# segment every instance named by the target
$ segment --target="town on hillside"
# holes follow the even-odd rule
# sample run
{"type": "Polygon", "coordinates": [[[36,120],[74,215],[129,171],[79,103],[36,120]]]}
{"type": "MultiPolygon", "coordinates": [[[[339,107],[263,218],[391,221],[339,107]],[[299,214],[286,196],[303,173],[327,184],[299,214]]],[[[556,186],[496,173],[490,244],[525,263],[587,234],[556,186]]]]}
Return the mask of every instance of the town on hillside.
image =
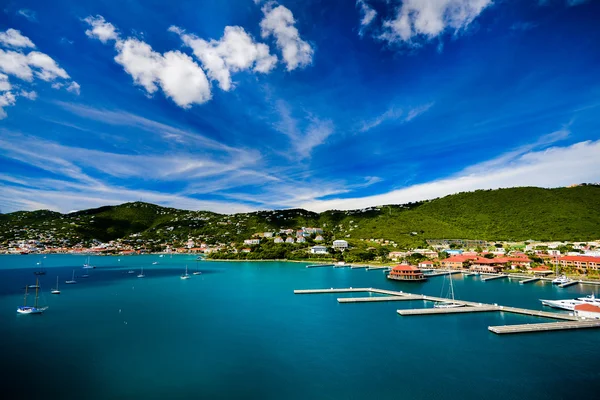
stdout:
{"type": "Polygon", "coordinates": [[[156,253],[205,254],[209,259],[236,260],[303,260],[356,263],[389,264],[395,263],[416,266],[422,269],[458,269],[481,273],[528,272],[540,275],[548,275],[556,273],[581,274],[594,278],[600,274],[600,240],[584,242],[571,242],[563,241],[545,242],[530,240],[520,242],[490,241],[466,239],[448,239],[426,240],[427,245],[422,248],[402,249],[394,241],[382,239],[342,239],[334,237],[332,233],[321,227],[299,227],[295,229],[282,229],[257,233],[239,243],[208,243],[200,238],[190,237],[185,241],[166,241],[158,243],[148,243],[137,234],[132,234],[125,238],[102,242],[95,239],[89,247],[80,243],[73,245],[57,245],[49,238],[10,241],[0,245],[0,253],[9,254],[63,253],[70,254],[119,255],[156,253]]]}

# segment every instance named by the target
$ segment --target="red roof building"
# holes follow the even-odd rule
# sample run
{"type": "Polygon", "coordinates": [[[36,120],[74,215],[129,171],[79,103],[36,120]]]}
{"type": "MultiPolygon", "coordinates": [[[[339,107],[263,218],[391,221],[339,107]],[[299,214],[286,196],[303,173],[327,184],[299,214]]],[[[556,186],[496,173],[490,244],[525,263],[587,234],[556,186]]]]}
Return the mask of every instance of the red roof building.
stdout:
{"type": "Polygon", "coordinates": [[[596,319],[600,319],[600,307],[590,304],[579,304],[574,307],[575,314],[580,317],[592,318],[596,319]]]}
{"type": "Polygon", "coordinates": [[[387,277],[388,279],[404,281],[422,281],[426,280],[426,278],[420,269],[414,266],[401,264],[393,267],[387,277]]]}
{"type": "Polygon", "coordinates": [[[461,269],[466,268],[469,261],[477,259],[477,256],[473,255],[459,255],[453,256],[440,261],[440,263],[443,268],[457,269],[461,269]]]}
{"type": "MultiPolygon", "coordinates": [[[[582,269],[587,269],[596,271],[600,269],[600,257],[582,256],[562,256],[558,257],[558,261],[561,266],[568,267],[566,266],[582,269]]],[[[556,264],[556,257],[550,261],[554,264],[556,264]]]]}

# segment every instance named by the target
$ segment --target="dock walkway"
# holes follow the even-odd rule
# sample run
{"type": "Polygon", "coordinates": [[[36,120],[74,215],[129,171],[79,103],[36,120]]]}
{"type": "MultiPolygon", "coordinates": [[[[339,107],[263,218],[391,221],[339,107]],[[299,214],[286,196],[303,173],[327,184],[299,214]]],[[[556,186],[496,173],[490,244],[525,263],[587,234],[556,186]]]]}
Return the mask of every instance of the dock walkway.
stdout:
{"type": "Polygon", "coordinates": [[[582,321],[554,322],[548,323],[525,324],[515,325],[493,326],[489,326],[488,330],[496,334],[526,333],[533,332],[540,332],[562,330],[589,328],[600,328],[600,321],[596,320],[584,320],[582,321]]]}
{"type": "Polygon", "coordinates": [[[541,280],[540,279],[539,277],[534,277],[532,278],[526,279],[519,282],[521,284],[525,284],[537,281],[541,280]]]}
{"type": "Polygon", "coordinates": [[[482,276],[481,281],[484,281],[483,282],[497,279],[506,278],[509,276],[505,275],[494,275],[492,276],[483,277],[482,276]]]}

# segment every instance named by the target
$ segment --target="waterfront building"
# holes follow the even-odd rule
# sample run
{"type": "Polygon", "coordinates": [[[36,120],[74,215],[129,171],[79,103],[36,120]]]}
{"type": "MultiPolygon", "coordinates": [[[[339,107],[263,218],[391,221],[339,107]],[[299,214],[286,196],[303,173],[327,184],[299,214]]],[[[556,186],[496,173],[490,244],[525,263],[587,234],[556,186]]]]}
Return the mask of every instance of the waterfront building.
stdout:
{"type": "Polygon", "coordinates": [[[434,264],[432,261],[423,261],[418,264],[418,266],[419,268],[424,269],[429,269],[433,268],[434,264]]]}
{"type": "Polygon", "coordinates": [[[394,266],[390,272],[387,276],[387,278],[392,280],[407,281],[424,281],[427,279],[419,268],[411,265],[406,265],[402,264],[400,265],[394,266]]]}
{"type": "MultiPolygon", "coordinates": [[[[558,257],[558,262],[561,266],[566,267],[573,267],[584,270],[591,270],[598,271],[600,268],[600,257],[596,257],[583,255],[584,256],[566,256],[558,257]]],[[[551,260],[552,264],[556,265],[557,259],[555,258],[551,260]]]]}
{"type": "Polygon", "coordinates": [[[442,259],[440,263],[443,268],[456,269],[463,269],[467,268],[470,261],[477,259],[477,256],[473,255],[460,255],[458,256],[454,256],[443,260],[442,259]]]}
{"type": "Polygon", "coordinates": [[[509,262],[509,260],[505,258],[496,258],[490,259],[483,257],[478,257],[473,263],[470,268],[471,271],[476,272],[499,273],[506,267],[509,262]]]}

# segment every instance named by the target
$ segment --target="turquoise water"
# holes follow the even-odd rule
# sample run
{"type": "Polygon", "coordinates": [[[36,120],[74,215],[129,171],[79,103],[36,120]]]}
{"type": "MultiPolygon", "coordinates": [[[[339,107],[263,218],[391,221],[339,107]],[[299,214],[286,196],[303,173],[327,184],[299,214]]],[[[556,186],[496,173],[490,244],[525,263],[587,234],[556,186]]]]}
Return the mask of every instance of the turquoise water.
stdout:
{"type": "MultiPolygon", "coordinates": [[[[90,278],[76,278],[78,285],[65,285],[73,270],[81,276],[84,256],[49,255],[43,262],[48,274],[42,277],[41,302],[50,307],[43,316],[16,315],[16,308],[23,303],[23,285],[35,283],[34,269],[41,256],[0,256],[0,346],[3,393],[22,393],[18,398],[103,399],[311,399],[551,399],[594,398],[600,386],[600,330],[588,330],[500,336],[488,332],[487,326],[541,321],[531,317],[490,313],[421,317],[400,317],[396,309],[423,307],[423,302],[340,304],[335,299],[346,295],[293,295],[293,289],[341,287],[374,287],[440,296],[444,277],[436,277],[422,284],[387,281],[381,271],[322,268],[304,269],[304,264],[267,262],[239,263],[197,261],[191,256],[164,257],[152,256],[91,257],[96,269],[89,270],[90,278]],[[187,263],[192,273],[197,266],[203,273],[186,281],[178,279],[187,263]],[[58,296],[48,294],[58,275],[62,294],[58,296]],[[147,278],[135,278],[142,265],[147,278]],[[137,274],[126,274],[132,268],[137,274]]],[[[597,287],[577,286],[561,289],[542,283],[521,285],[504,279],[482,283],[478,278],[454,276],[456,297],[470,300],[541,309],[539,298],[569,298],[598,291],[597,287]]]]}

